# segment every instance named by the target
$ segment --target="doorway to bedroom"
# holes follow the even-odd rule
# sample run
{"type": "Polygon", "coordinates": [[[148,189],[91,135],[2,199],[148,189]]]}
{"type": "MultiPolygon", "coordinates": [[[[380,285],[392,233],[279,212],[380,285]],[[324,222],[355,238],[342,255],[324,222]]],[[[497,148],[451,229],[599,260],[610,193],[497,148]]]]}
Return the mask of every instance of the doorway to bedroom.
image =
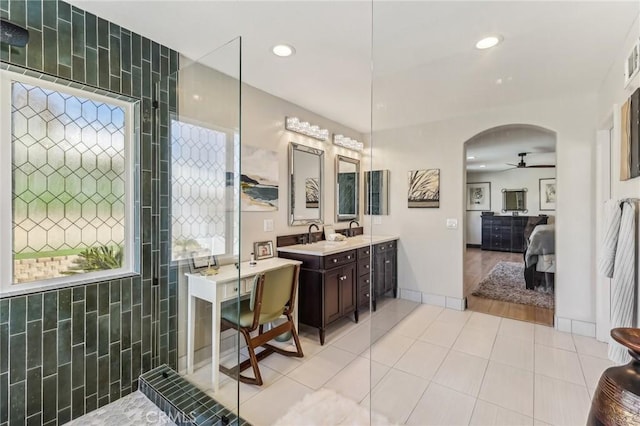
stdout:
{"type": "Polygon", "coordinates": [[[556,133],[542,127],[524,124],[511,124],[487,129],[465,142],[466,187],[465,196],[466,213],[465,227],[464,292],[469,310],[551,326],[554,320],[556,259],[555,254],[556,152],[556,133]]]}

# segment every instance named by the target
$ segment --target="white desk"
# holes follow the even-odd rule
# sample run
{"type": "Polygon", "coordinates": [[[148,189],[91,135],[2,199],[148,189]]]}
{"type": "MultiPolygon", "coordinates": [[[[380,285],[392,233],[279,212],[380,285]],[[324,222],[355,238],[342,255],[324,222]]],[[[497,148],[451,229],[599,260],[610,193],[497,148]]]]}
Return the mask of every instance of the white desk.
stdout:
{"type": "MultiPolygon", "coordinates": [[[[251,292],[254,276],[260,273],[280,268],[287,265],[297,265],[303,262],[280,258],[271,258],[258,261],[256,266],[250,266],[248,261],[240,264],[240,272],[233,264],[220,267],[218,274],[207,276],[196,274],[187,274],[188,296],[187,308],[188,312],[187,337],[187,374],[193,374],[194,362],[195,308],[195,297],[212,303],[212,374],[211,379],[216,393],[219,388],[219,362],[221,311],[221,304],[225,301],[234,299],[251,292]]],[[[297,320],[297,308],[293,315],[297,320]]]]}

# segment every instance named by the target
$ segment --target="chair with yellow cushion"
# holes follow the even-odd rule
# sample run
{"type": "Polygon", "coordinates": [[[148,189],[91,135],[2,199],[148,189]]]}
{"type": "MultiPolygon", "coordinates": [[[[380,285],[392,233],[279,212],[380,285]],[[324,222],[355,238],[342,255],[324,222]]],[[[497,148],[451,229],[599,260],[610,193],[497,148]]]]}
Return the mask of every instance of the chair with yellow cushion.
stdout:
{"type": "Polygon", "coordinates": [[[262,385],[263,383],[258,364],[259,360],[275,352],[287,356],[304,357],[293,319],[294,303],[299,272],[299,265],[291,265],[257,275],[254,280],[250,299],[243,300],[239,304],[233,304],[222,309],[221,316],[222,325],[238,329],[246,341],[249,354],[249,359],[232,368],[228,368],[220,365],[220,371],[232,377],[237,377],[242,382],[251,384],[262,385]],[[267,343],[279,335],[291,332],[297,351],[288,351],[267,343]],[[264,332],[264,325],[273,322],[283,315],[286,317],[287,321],[264,332]],[[238,374],[251,366],[253,370],[255,378],[245,376],[238,374]],[[255,349],[262,346],[263,350],[256,354],[255,349]],[[253,338],[250,334],[257,330],[259,331],[253,338]]]}

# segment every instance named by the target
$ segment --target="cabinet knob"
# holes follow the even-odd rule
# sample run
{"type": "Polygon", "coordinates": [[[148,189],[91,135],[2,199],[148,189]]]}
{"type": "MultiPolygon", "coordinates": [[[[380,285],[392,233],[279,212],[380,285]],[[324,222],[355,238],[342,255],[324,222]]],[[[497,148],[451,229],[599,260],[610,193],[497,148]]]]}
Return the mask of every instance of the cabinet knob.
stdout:
{"type": "Polygon", "coordinates": [[[370,280],[366,279],[368,280],[365,280],[365,283],[368,283],[366,284],[370,283],[370,280]]]}
{"type": "Polygon", "coordinates": [[[368,269],[370,268],[370,265],[365,265],[365,268],[368,269]]]}
{"type": "Polygon", "coordinates": [[[381,250],[385,250],[383,249],[386,247],[382,246],[380,248],[381,250]]]}
{"type": "Polygon", "coordinates": [[[338,259],[334,258],[333,261],[333,263],[337,263],[338,259]]]}
{"type": "Polygon", "coordinates": [[[365,251],[365,254],[369,254],[370,253],[367,249],[367,251],[365,251]]]}
{"type": "Polygon", "coordinates": [[[390,262],[390,260],[386,260],[385,263],[385,264],[389,264],[390,262]]]}
{"type": "Polygon", "coordinates": [[[347,259],[351,259],[351,255],[349,255],[348,254],[347,259]]]}
{"type": "Polygon", "coordinates": [[[232,290],[237,291],[238,291],[238,288],[237,287],[232,290]]]}
{"type": "Polygon", "coordinates": [[[364,297],[369,297],[369,293],[368,293],[364,295],[366,296],[364,297]]]}

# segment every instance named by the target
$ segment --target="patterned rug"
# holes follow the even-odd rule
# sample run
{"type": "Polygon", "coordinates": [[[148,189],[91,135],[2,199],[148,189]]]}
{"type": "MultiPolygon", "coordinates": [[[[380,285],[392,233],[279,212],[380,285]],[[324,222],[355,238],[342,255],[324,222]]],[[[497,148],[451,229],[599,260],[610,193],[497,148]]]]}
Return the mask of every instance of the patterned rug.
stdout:
{"type": "Polygon", "coordinates": [[[476,287],[472,293],[474,296],[520,304],[531,305],[544,308],[554,308],[554,297],[553,292],[547,292],[542,288],[534,290],[526,289],[524,277],[524,264],[520,263],[500,261],[476,287]]]}

